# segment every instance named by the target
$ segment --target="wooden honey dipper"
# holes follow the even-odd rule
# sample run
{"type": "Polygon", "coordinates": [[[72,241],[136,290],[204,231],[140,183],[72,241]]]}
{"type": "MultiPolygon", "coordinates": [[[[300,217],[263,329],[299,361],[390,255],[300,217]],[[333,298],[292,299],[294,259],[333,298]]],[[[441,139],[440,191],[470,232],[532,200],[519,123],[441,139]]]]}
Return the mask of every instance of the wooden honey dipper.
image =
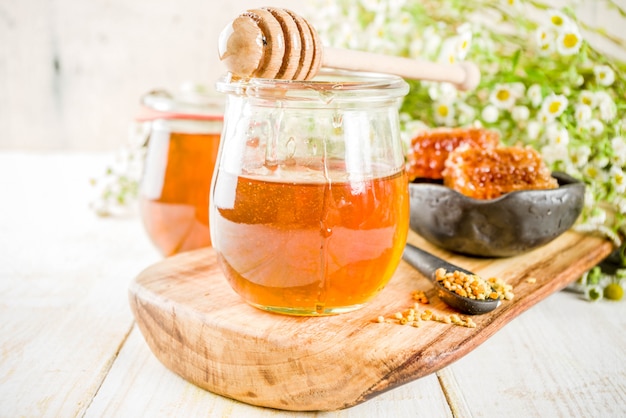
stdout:
{"type": "Polygon", "coordinates": [[[307,80],[313,78],[318,72],[321,66],[345,70],[375,72],[399,75],[403,78],[451,83],[461,90],[471,90],[479,84],[480,72],[475,64],[468,62],[457,64],[444,64],[352,50],[333,48],[323,48],[317,33],[313,26],[303,18],[286,9],[265,7],[246,11],[241,14],[222,31],[219,37],[219,53],[220,59],[231,73],[241,78],[252,77],[291,80],[307,80]]]}

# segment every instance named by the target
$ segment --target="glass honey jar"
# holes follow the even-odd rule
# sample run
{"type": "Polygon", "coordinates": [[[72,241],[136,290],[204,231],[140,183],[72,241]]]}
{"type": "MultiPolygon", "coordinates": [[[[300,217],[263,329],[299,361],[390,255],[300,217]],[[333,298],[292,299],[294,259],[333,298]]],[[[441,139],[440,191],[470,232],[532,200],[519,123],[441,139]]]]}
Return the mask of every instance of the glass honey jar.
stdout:
{"type": "Polygon", "coordinates": [[[391,278],[401,258],[408,231],[409,212],[408,185],[400,136],[398,106],[409,87],[402,79],[394,76],[338,72],[323,72],[311,81],[291,81],[260,79],[232,80],[226,77],[217,82],[218,91],[226,93],[225,119],[217,166],[212,186],[210,207],[211,235],[221,268],[233,289],[248,303],[263,310],[294,315],[331,315],[358,309],[382,290],[391,278]]]}
{"type": "Polygon", "coordinates": [[[143,173],[139,193],[139,208],[144,227],[152,241],[163,255],[167,256],[211,245],[208,208],[210,187],[218,151],[223,121],[223,99],[196,89],[186,89],[175,95],[163,90],[153,91],[143,96],[141,112],[136,121],[147,125],[148,141],[143,173]]]}

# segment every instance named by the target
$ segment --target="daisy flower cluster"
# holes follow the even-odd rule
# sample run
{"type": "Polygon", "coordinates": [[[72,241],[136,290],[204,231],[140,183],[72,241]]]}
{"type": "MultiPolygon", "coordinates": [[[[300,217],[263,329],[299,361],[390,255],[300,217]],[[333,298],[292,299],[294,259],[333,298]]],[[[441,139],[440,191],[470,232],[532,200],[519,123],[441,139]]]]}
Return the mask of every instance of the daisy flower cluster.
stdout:
{"type": "MultiPolygon", "coordinates": [[[[598,299],[598,283],[614,290],[616,284],[623,289],[626,264],[626,131],[626,64],[615,57],[602,53],[585,39],[586,34],[600,35],[616,47],[626,52],[624,41],[611,36],[602,28],[593,28],[578,19],[570,8],[556,9],[540,0],[311,0],[313,6],[307,17],[317,29],[324,44],[446,63],[456,63],[466,60],[475,62],[481,69],[481,83],[475,91],[461,92],[449,84],[408,80],[411,88],[401,108],[404,139],[407,143],[420,130],[438,126],[481,126],[500,131],[503,143],[530,145],[539,151],[551,169],[565,172],[585,182],[587,193],[583,213],[575,228],[581,231],[601,234],[615,243],[621,269],[603,276],[596,270],[582,278],[581,285],[587,292],[593,287],[593,300],[598,299]]],[[[626,19],[626,12],[613,0],[600,0],[595,3],[626,19]]]]}

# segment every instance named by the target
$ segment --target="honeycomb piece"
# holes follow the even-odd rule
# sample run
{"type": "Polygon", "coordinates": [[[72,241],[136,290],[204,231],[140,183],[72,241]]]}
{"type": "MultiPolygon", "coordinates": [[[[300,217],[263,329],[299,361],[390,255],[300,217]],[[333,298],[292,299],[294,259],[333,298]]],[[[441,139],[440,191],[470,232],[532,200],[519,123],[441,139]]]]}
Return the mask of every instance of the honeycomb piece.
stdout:
{"type": "Polygon", "coordinates": [[[492,148],[498,145],[500,135],[495,131],[478,128],[438,128],[423,132],[414,137],[411,142],[411,147],[407,155],[407,163],[406,168],[410,181],[418,178],[441,179],[444,165],[449,153],[461,145],[478,148],[492,148]]]}
{"type": "Polygon", "coordinates": [[[550,189],[558,187],[558,181],[552,177],[549,169],[544,163],[540,154],[535,150],[529,147],[507,147],[488,149],[481,149],[466,147],[460,147],[451,152],[445,164],[444,177],[444,185],[456,190],[467,196],[478,199],[491,199],[496,198],[506,193],[518,190],[541,189],[550,189]]]}

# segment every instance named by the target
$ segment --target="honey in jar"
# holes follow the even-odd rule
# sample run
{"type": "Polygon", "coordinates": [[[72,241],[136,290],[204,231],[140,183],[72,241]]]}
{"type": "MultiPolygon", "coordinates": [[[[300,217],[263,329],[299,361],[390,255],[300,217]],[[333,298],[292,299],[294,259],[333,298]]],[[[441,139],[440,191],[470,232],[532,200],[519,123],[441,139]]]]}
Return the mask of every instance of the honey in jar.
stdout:
{"type": "Polygon", "coordinates": [[[258,308],[278,313],[298,315],[326,315],[347,312],[361,307],[381,291],[391,278],[400,260],[407,237],[409,216],[408,183],[399,136],[397,100],[406,93],[406,84],[400,79],[388,76],[357,76],[332,73],[307,82],[289,82],[274,80],[221,81],[217,87],[228,94],[220,156],[211,193],[211,234],[222,270],[231,287],[248,303],[258,308]]]}
{"type": "Polygon", "coordinates": [[[162,91],[151,93],[144,98],[144,104],[148,111],[142,114],[143,121],[149,124],[149,139],[139,197],[140,214],[145,228],[151,240],[164,256],[170,255],[211,245],[209,222],[209,192],[218,151],[223,117],[222,113],[221,102],[213,98],[204,98],[196,94],[193,101],[187,96],[175,98],[162,91]]]}

